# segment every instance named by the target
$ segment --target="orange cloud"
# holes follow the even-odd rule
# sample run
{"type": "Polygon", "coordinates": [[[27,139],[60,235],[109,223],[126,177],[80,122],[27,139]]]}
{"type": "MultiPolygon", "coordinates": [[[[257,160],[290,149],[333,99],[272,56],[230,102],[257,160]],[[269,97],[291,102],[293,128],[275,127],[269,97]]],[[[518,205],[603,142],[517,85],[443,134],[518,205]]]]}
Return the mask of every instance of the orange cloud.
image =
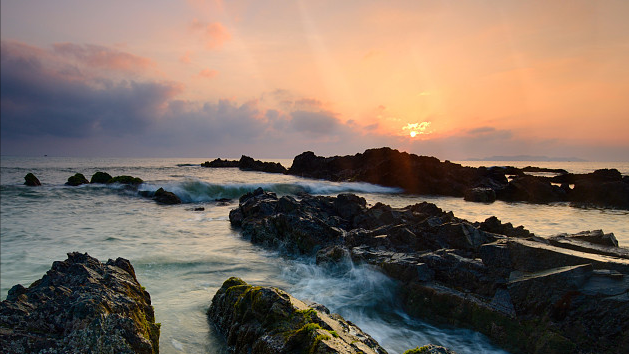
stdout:
{"type": "Polygon", "coordinates": [[[199,76],[202,77],[210,79],[215,77],[218,75],[218,71],[210,69],[204,69],[200,71],[199,76]]]}
{"type": "Polygon", "coordinates": [[[187,64],[191,63],[192,59],[191,58],[192,53],[190,51],[186,51],[179,59],[179,61],[185,64],[187,64]]]}
{"type": "Polygon", "coordinates": [[[142,71],[155,65],[151,59],[145,58],[104,46],[96,45],[80,45],[72,43],[57,43],[52,46],[55,53],[78,60],[85,65],[90,67],[101,68],[112,70],[128,72],[133,72],[142,71]]]}
{"type": "Polygon", "coordinates": [[[194,31],[203,33],[202,34],[205,45],[208,49],[218,49],[222,47],[224,43],[231,39],[231,35],[227,29],[219,22],[215,22],[207,24],[196,19],[195,19],[190,27],[194,31]]]}

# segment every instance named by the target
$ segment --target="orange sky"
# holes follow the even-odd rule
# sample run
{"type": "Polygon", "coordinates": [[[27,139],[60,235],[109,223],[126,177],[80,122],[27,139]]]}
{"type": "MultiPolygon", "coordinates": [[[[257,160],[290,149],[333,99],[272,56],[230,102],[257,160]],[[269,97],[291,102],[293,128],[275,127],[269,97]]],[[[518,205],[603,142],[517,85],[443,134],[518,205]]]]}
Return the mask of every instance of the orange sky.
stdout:
{"type": "MultiPolygon", "coordinates": [[[[602,160],[629,157],[629,29],[629,1],[293,1],[156,1],[130,4],[120,1],[98,3],[66,0],[51,2],[2,1],[3,69],[10,67],[4,63],[30,47],[28,55],[39,58],[49,73],[61,66],[76,67],[87,86],[104,88],[103,81],[119,82],[132,81],[169,85],[152,114],[150,130],[175,124],[171,120],[187,121],[173,113],[174,101],[199,123],[203,124],[202,106],[229,102],[235,107],[254,107],[249,117],[274,134],[257,137],[260,144],[271,144],[275,135],[304,133],[303,144],[286,140],[290,157],[306,149],[314,150],[321,144],[338,144],[338,153],[361,151],[366,140],[418,153],[442,154],[444,158],[481,157],[485,155],[518,154],[573,156],[602,160]],[[334,124],[334,134],[324,128],[334,124]]],[[[212,117],[212,129],[233,129],[219,108],[212,117]]],[[[266,149],[267,154],[277,154],[285,148],[266,149]]]]}

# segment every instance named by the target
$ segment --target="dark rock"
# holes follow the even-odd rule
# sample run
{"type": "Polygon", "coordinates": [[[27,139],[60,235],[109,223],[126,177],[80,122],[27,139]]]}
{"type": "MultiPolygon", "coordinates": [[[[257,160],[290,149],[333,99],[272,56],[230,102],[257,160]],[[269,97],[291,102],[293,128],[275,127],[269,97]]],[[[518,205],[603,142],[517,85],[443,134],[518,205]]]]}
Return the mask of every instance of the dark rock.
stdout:
{"type": "Polygon", "coordinates": [[[233,160],[223,160],[219,158],[212,161],[211,162],[207,161],[200,165],[204,167],[219,168],[230,168],[237,167],[242,170],[247,171],[257,171],[271,173],[285,173],[287,172],[286,168],[279,163],[271,162],[263,162],[252,158],[248,156],[242,155],[239,161],[233,160]]]}
{"type": "Polygon", "coordinates": [[[25,180],[24,184],[28,186],[41,186],[41,183],[37,177],[32,173],[28,173],[24,178],[25,180]]]}
{"type": "Polygon", "coordinates": [[[207,161],[201,164],[202,167],[217,168],[230,168],[239,167],[239,161],[235,160],[223,160],[219,158],[218,158],[210,162],[208,161],[207,161]]]}
{"type": "Polygon", "coordinates": [[[105,184],[109,182],[112,178],[113,177],[109,174],[105,172],[98,171],[93,174],[91,178],[90,183],[98,183],[105,184]]]}
{"type": "Polygon", "coordinates": [[[178,196],[171,192],[167,191],[160,187],[159,189],[155,191],[153,198],[157,203],[171,205],[177,204],[181,204],[182,202],[180,198],[178,196]]]}
{"type": "Polygon", "coordinates": [[[71,186],[76,186],[84,184],[88,184],[89,182],[85,177],[84,175],[80,173],[76,173],[76,174],[68,178],[67,182],[64,184],[71,186]]]}
{"type": "Polygon", "coordinates": [[[417,347],[417,348],[405,351],[403,354],[456,354],[456,352],[444,347],[431,344],[420,347],[417,347]]]}
{"type": "Polygon", "coordinates": [[[522,169],[523,172],[531,172],[536,173],[540,172],[549,173],[553,173],[557,174],[562,175],[568,174],[568,171],[561,169],[543,168],[531,166],[528,166],[523,168],[522,169]]]}
{"type": "Polygon", "coordinates": [[[467,201],[487,203],[493,203],[496,199],[496,193],[494,189],[483,187],[477,187],[475,188],[466,189],[464,193],[464,199],[467,201]]]}
{"type": "Polygon", "coordinates": [[[372,338],[350,322],[344,320],[340,315],[332,314],[321,305],[313,304],[309,305],[276,288],[251,286],[238,278],[229,278],[217,292],[207,313],[209,319],[224,336],[232,351],[236,353],[275,353],[279,354],[300,353],[343,353],[386,354],[385,350],[372,338]]]}
{"type": "Polygon", "coordinates": [[[497,195],[498,199],[510,201],[526,201],[536,203],[549,203],[549,202],[566,200],[567,197],[564,190],[557,186],[553,186],[550,182],[542,178],[534,176],[526,175],[527,176],[517,177],[509,182],[508,186],[498,192],[497,195]]]}
{"type": "Polygon", "coordinates": [[[107,183],[109,184],[114,183],[127,184],[125,185],[137,186],[143,183],[144,181],[140,178],[130,176],[126,175],[121,175],[123,176],[118,176],[111,178],[107,183]]]}
{"type": "Polygon", "coordinates": [[[17,285],[10,290],[6,300],[0,303],[0,345],[3,353],[136,353],[155,354],[159,352],[159,340],[160,326],[154,322],[154,314],[149,295],[137,281],[132,265],[125,259],[110,260],[104,264],[86,254],[69,253],[67,260],[54,262],[51,269],[40,279],[27,288],[17,285]]]}
{"type": "Polygon", "coordinates": [[[614,238],[599,231],[579,233],[576,237],[559,236],[548,239],[537,237],[521,226],[516,227],[492,217],[480,223],[469,223],[429,203],[422,203],[396,209],[380,203],[368,208],[363,198],[349,194],[330,197],[304,195],[299,202],[291,197],[278,197],[260,189],[241,197],[239,207],[229,212],[232,225],[242,227],[242,234],[255,242],[299,254],[316,254],[317,264],[328,265],[347,261],[349,256],[353,262],[370,264],[401,283],[400,300],[411,314],[433,321],[472,328],[486,334],[505,348],[514,352],[540,353],[572,353],[578,346],[584,353],[605,352],[614,353],[627,345],[629,316],[629,250],[612,246],[614,238]],[[618,316],[611,315],[617,306],[618,316]],[[613,318],[602,318],[599,313],[613,318]]]}
{"type": "Polygon", "coordinates": [[[564,237],[580,240],[604,246],[613,247],[618,247],[618,242],[616,238],[613,233],[604,234],[602,230],[596,230],[592,231],[584,231],[576,234],[566,235],[564,237]]]}

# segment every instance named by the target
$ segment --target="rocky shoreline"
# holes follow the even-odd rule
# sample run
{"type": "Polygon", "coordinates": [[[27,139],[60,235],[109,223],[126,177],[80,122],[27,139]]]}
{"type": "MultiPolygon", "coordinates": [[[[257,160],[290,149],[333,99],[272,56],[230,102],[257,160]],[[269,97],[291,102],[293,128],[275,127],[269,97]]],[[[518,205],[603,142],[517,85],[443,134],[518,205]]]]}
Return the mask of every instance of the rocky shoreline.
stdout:
{"type": "Polygon", "coordinates": [[[622,176],[617,169],[605,169],[586,174],[572,174],[563,170],[528,167],[521,169],[513,167],[466,167],[446,160],[442,162],[434,157],[416,155],[384,147],[376,149],[370,149],[354,155],[327,157],[316,156],[312,151],[305,152],[295,157],[287,173],[291,175],[335,181],[357,181],[393,187],[398,187],[411,194],[438,195],[461,197],[473,202],[492,202],[496,200],[513,201],[523,201],[535,203],[570,202],[576,206],[592,206],[629,209],[629,176],[622,176]],[[539,172],[556,173],[554,177],[538,176],[527,174],[539,172]]]}
{"type": "Polygon", "coordinates": [[[491,218],[481,223],[472,223],[445,212],[428,202],[397,209],[380,203],[369,207],[363,198],[350,194],[342,194],[336,197],[304,196],[299,200],[289,196],[280,197],[259,189],[240,198],[239,207],[230,212],[230,221],[252,242],[286,250],[293,253],[315,255],[318,264],[335,263],[345,259],[372,264],[400,282],[402,289],[400,300],[410,314],[431,321],[472,328],[487,335],[504,348],[514,353],[620,353],[629,346],[629,258],[627,249],[618,247],[614,235],[595,230],[574,235],[558,235],[550,239],[539,238],[522,228],[491,218]]]}

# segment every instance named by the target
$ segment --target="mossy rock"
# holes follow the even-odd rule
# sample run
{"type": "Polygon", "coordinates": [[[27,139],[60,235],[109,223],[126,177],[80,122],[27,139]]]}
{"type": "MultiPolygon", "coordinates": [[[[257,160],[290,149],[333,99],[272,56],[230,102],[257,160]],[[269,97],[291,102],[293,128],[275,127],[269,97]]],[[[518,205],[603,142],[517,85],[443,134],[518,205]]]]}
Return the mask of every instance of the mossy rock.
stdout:
{"type": "Polygon", "coordinates": [[[99,172],[94,173],[92,177],[91,178],[90,183],[98,183],[105,184],[109,182],[112,178],[113,177],[109,174],[105,172],[97,171],[99,172]]]}
{"type": "Polygon", "coordinates": [[[80,173],[76,173],[76,174],[68,178],[67,182],[64,184],[71,186],[76,186],[84,184],[88,184],[89,182],[84,175],[80,173]]]}
{"type": "Polygon", "coordinates": [[[113,183],[117,183],[131,185],[135,185],[135,186],[139,185],[143,183],[143,180],[139,178],[126,175],[121,175],[123,176],[117,176],[110,179],[107,183],[109,184],[113,183]]]}
{"type": "Polygon", "coordinates": [[[36,176],[32,173],[28,173],[24,178],[25,180],[24,184],[28,186],[41,186],[41,183],[36,176]]]}

